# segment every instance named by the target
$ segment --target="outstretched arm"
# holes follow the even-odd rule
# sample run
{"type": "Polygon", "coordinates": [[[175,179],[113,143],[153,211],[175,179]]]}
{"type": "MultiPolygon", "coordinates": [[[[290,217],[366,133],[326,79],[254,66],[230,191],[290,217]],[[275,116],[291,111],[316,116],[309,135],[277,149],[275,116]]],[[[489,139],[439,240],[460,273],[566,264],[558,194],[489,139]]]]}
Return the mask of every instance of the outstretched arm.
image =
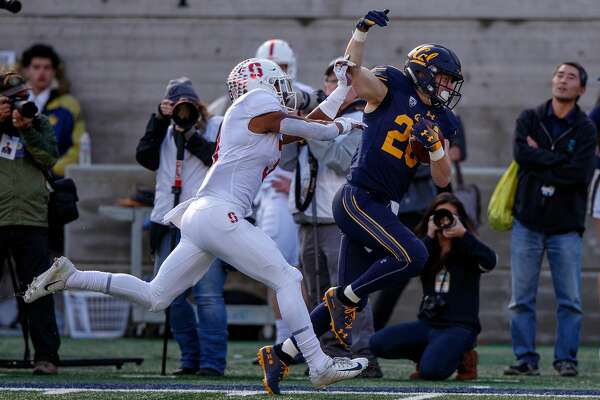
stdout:
{"type": "Polygon", "coordinates": [[[389,11],[388,9],[382,11],[370,10],[358,23],[346,50],[346,59],[350,62],[350,66],[349,70],[352,81],[351,83],[359,97],[367,100],[367,108],[373,109],[377,107],[385,97],[388,89],[381,81],[376,78],[373,72],[362,66],[364,49],[367,33],[370,28],[375,25],[386,26],[389,21],[387,15],[389,11]]]}
{"type": "Polygon", "coordinates": [[[260,115],[251,119],[248,127],[252,132],[261,134],[274,133],[281,133],[287,136],[319,140],[331,140],[341,134],[345,134],[354,128],[361,128],[365,126],[362,122],[343,117],[336,118],[333,122],[327,121],[318,121],[308,120],[302,117],[293,116],[280,111],[260,115]]]}

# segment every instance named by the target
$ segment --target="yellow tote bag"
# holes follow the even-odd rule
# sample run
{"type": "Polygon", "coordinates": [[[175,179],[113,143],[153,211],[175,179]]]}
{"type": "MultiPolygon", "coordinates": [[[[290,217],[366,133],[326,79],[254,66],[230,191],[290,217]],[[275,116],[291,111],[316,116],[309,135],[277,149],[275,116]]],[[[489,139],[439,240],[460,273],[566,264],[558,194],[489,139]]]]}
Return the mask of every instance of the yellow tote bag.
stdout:
{"type": "Polygon", "coordinates": [[[517,180],[518,164],[513,160],[500,179],[491,197],[487,213],[490,226],[497,231],[505,231],[512,229],[513,219],[513,209],[517,187],[517,180]]]}

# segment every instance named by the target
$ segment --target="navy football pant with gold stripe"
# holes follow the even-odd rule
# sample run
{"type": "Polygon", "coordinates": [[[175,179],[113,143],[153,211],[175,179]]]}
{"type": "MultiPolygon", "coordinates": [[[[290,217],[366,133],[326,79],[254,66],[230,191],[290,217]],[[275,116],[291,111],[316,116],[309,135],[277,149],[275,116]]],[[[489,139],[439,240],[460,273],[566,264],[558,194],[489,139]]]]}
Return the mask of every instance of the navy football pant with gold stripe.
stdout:
{"type": "MultiPolygon", "coordinates": [[[[346,183],[337,193],[333,202],[333,210],[335,221],[343,232],[340,250],[338,277],[339,286],[344,287],[351,284],[353,291],[361,300],[358,306],[360,311],[366,304],[368,295],[385,287],[391,287],[420,274],[428,257],[427,248],[392,212],[388,202],[377,199],[365,190],[346,183]]],[[[311,318],[315,332],[318,336],[329,329],[329,314],[322,303],[311,312],[311,318]]]]}
{"type": "Polygon", "coordinates": [[[428,257],[427,251],[423,243],[405,226],[398,220],[389,207],[389,202],[379,200],[363,189],[351,185],[346,183],[337,193],[333,203],[334,218],[343,233],[340,254],[338,281],[342,287],[350,284],[355,294],[361,298],[367,298],[369,294],[386,287],[391,287],[419,274],[423,268],[428,257]]]}

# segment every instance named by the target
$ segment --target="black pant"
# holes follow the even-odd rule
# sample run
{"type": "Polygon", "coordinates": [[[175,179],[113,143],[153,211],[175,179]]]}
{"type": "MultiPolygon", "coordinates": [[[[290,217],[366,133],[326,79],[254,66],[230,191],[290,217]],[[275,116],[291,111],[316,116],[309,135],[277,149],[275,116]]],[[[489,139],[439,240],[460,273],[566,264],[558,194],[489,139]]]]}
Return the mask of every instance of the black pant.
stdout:
{"type": "MultiPolygon", "coordinates": [[[[17,292],[22,291],[34,278],[48,269],[50,265],[48,250],[48,228],[25,226],[1,226],[0,231],[0,266],[10,255],[15,260],[17,277],[20,287],[17,292]]],[[[53,296],[49,295],[39,299],[33,303],[26,305],[25,310],[27,314],[31,339],[35,350],[34,361],[46,361],[57,362],[60,342],[55,316],[53,296]]],[[[11,276],[5,272],[4,279],[11,276]]]]}

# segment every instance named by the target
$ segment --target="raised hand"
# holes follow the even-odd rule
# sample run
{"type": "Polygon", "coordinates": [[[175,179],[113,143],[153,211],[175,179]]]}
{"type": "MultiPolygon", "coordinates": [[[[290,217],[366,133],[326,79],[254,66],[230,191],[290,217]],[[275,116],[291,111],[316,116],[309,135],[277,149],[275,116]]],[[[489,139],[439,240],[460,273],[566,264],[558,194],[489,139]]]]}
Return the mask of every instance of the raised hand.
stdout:
{"type": "Polygon", "coordinates": [[[351,86],[352,82],[351,75],[347,73],[348,68],[356,66],[356,64],[348,59],[344,58],[338,60],[335,62],[333,70],[338,80],[338,86],[351,86]]]}
{"type": "Polygon", "coordinates": [[[389,12],[389,8],[381,11],[376,10],[372,10],[367,13],[364,17],[359,20],[356,26],[358,30],[363,32],[367,32],[372,26],[377,25],[383,27],[388,25],[389,19],[387,15],[389,12]]]}

